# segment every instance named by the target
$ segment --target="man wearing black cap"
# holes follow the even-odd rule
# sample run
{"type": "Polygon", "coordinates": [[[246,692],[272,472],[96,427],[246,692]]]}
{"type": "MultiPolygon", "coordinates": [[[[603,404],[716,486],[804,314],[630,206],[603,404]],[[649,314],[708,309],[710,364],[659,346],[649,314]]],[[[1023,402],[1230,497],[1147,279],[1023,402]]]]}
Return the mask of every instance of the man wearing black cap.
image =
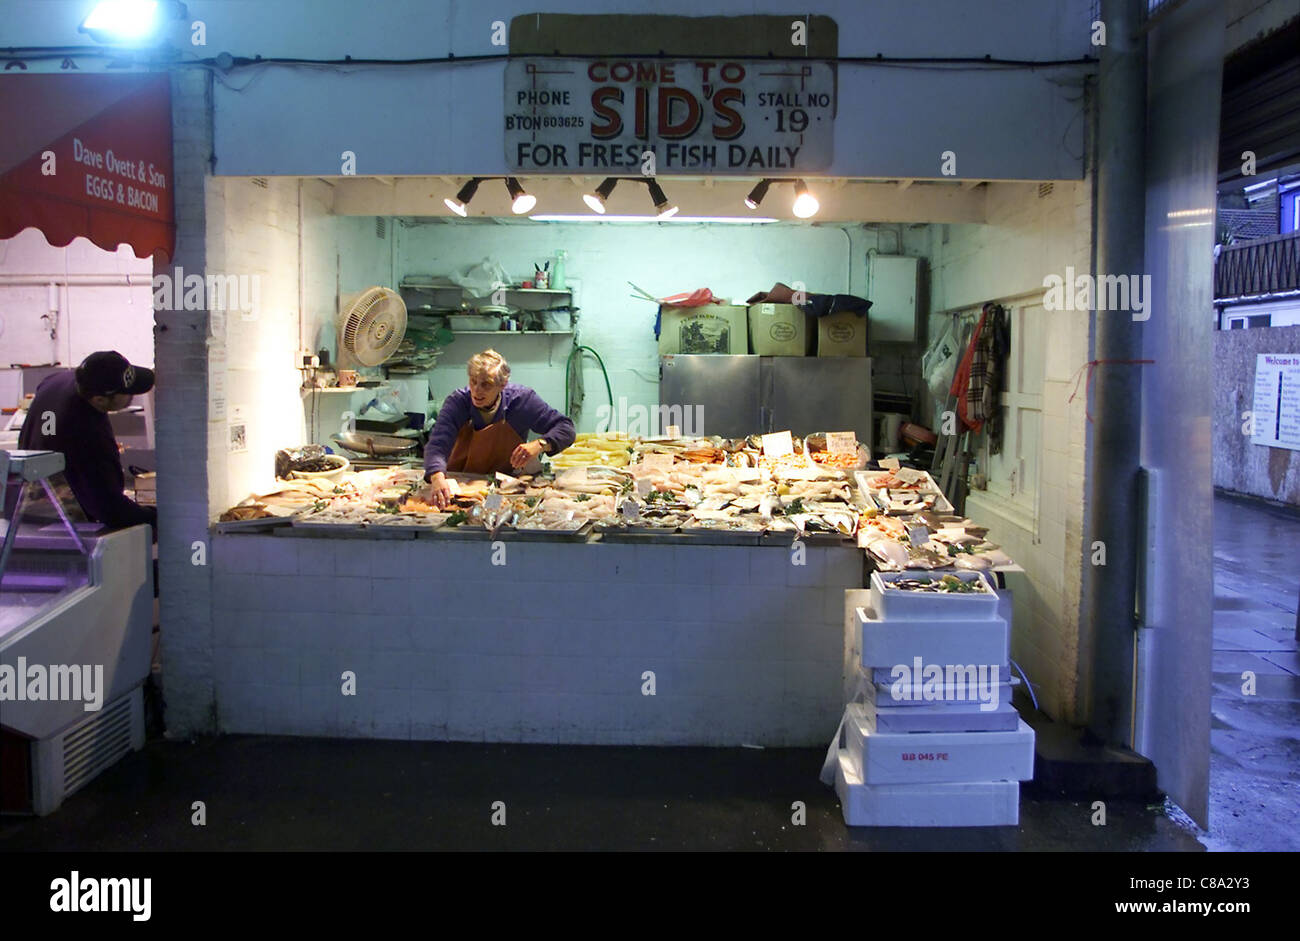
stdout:
{"type": "Polygon", "coordinates": [[[86,515],[112,529],[147,523],[153,527],[156,540],[156,508],[140,506],[124,495],[124,479],[119,450],[107,413],[127,408],[134,395],[146,393],[154,386],[154,371],[133,365],[116,350],[91,353],[75,370],[65,370],[48,375],[38,386],[19,436],[20,449],[57,451],[65,454],[65,478],[86,515]]]}

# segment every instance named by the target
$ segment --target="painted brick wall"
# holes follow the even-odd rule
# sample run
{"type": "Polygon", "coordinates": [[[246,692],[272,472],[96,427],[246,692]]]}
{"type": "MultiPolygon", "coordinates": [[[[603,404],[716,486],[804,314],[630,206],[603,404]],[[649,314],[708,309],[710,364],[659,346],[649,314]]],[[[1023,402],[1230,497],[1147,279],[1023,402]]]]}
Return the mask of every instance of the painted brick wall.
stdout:
{"type": "MultiPolygon", "coordinates": [[[[211,567],[195,563],[195,542],[207,552],[209,508],[209,450],[207,355],[208,312],[183,310],[156,312],[154,338],[157,381],[155,393],[159,520],[158,548],[161,637],[168,735],[175,737],[214,731],[211,620],[211,567]]],[[[200,275],[205,269],[208,246],[210,126],[210,82],[206,72],[186,69],[172,74],[174,172],[177,237],[175,257],[170,264],[155,263],[155,274],[173,274],[175,266],[200,275]]]]}
{"type": "Polygon", "coordinates": [[[717,745],[819,745],[833,733],[842,707],[844,589],[861,586],[862,558],[858,551],[808,547],[805,567],[792,565],[788,549],[507,543],[506,566],[492,566],[490,544],[423,540],[356,540],[261,536],[215,537],[214,664],[219,728],[226,732],[444,740],[717,745]],[[355,671],[357,696],[341,695],[341,674],[355,671]],[[642,673],[655,671],[656,696],[642,696],[642,673]]]}

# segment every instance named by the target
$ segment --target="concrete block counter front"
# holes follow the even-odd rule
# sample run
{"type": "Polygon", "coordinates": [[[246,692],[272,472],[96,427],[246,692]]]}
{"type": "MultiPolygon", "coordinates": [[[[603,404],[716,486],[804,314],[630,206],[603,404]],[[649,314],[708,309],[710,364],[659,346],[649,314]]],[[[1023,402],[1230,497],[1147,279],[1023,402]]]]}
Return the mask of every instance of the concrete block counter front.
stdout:
{"type": "Polygon", "coordinates": [[[492,543],[427,539],[362,539],[232,534],[213,537],[213,663],[216,726],[221,732],[402,739],[596,744],[809,746],[823,744],[842,712],[844,590],[862,585],[863,555],[857,548],[806,546],[803,566],[793,564],[790,548],[540,542],[504,542],[504,564],[494,565],[492,543]],[[354,676],[355,694],[346,694],[347,673],[354,676]]]}

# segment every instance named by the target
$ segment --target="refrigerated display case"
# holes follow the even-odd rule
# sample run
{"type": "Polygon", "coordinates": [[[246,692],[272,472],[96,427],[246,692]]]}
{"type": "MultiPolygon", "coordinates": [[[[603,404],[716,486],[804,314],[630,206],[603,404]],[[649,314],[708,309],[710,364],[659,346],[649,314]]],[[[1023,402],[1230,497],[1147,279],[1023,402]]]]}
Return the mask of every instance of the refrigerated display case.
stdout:
{"type": "Polygon", "coordinates": [[[0,565],[0,748],[0,811],[45,815],[57,809],[65,798],[144,743],[143,684],[150,672],[153,613],[152,533],[148,525],[109,532],[86,519],[60,479],[64,456],[53,452],[0,452],[0,466],[7,494],[0,565]]]}

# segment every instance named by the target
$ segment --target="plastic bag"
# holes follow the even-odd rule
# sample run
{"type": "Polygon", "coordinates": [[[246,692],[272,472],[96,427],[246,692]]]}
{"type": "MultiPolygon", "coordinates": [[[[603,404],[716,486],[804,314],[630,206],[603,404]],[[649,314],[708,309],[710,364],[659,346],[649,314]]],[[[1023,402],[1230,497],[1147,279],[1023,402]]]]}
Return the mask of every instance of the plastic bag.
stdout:
{"type": "Polygon", "coordinates": [[[509,279],[504,267],[486,256],[481,262],[469,268],[461,274],[451,274],[450,280],[465,290],[469,295],[479,298],[488,297],[498,288],[508,286],[509,279]]]}
{"type": "Polygon", "coordinates": [[[960,347],[954,324],[950,323],[946,331],[940,335],[922,357],[922,372],[923,378],[937,407],[941,409],[946,402],[960,357],[960,347]]]}

